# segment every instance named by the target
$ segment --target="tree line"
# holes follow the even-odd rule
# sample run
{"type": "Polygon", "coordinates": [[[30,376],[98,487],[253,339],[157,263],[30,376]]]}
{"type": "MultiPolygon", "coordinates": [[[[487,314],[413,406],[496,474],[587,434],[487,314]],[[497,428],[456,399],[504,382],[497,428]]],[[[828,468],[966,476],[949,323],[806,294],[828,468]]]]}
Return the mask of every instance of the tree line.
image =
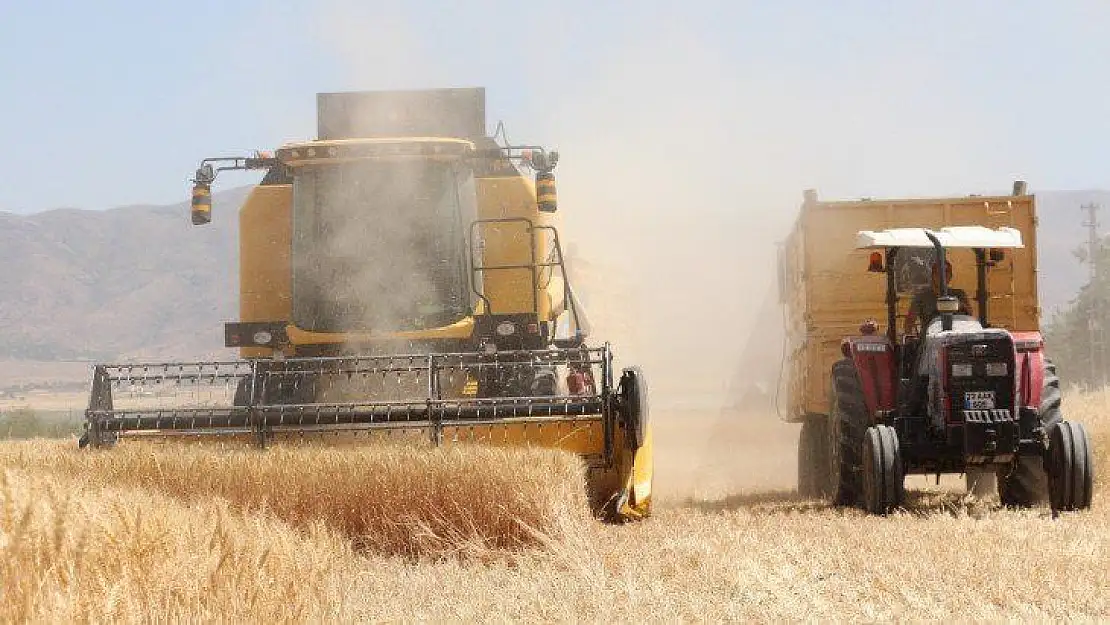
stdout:
{"type": "Polygon", "coordinates": [[[1110,243],[1103,237],[1092,254],[1084,248],[1075,252],[1076,257],[1091,268],[1091,276],[1068,306],[1054,314],[1044,325],[1047,354],[1057,366],[1063,382],[1087,388],[1100,388],[1110,383],[1110,353],[1107,346],[1110,341],[1110,317],[1107,313],[1110,302],[1110,243]]]}

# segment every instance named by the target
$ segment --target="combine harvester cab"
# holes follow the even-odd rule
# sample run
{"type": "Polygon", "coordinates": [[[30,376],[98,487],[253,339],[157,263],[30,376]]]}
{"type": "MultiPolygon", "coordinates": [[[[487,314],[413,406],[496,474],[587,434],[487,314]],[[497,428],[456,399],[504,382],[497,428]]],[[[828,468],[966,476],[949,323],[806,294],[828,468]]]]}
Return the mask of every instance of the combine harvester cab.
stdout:
{"type": "Polygon", "coordinates": [[[1047,499],[1054,512],[1090,508],[1093,476],[1090,444],[1083,425],[1063,419],[1059,379],[1044,352],[1036,293],[1034,203],[1019,182],[1013,196],[819,203],[809,194],[797,224],[780,257],[780,286],[787,312],[789,420],[803,423],[799,445],[799,491],[805,496],[826,496],[841,505],[860,505],[870,512],[884,514],[902,505],[906,474],[964,473],[972,491],[981,496],[995,489],[1005,505],[1026,506],[1047,499]],[[898,227],[872,231],[874,224],[898,227]]]}
{"type": "Polygon", "coordinates": [[[274,154],[204,159],[193,180],[192,224],[211,222],[211,186],[221,170],[260,170],[266,173],[240,210],[240,321],[225,324],[225,346],[239,349],[242,359],[222,362],[108,364],[95,366],[82,446],[104,447],[130,436],[217,436],[248,439],[262,446],[282,438],[407,439],[438,446],[459,443],[559,448],[579,454],[587,465],[591,498],[602,516],[625,520],[648,516],[651,507],[652,449],[646,382],[638,366],[615,371],[610,345],[588,346],[589,324],[569,282],[555,219],[557,204],[553,171],[559,155],[537,146],[513,146],[486,135],[483,89],[444,89],[425,91],[318,94],[318,139],[285,145],[274,154]]]}

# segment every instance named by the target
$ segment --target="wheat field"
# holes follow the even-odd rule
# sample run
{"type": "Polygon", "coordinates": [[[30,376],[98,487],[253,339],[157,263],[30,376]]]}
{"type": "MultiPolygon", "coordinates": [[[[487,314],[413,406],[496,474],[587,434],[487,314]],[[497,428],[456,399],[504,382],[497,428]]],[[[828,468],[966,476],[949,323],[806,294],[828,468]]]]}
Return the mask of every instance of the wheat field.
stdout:
{"type": "MultiPolygon", "coordinates": [[[[1046,509],[1011,511],[965,496],[952,479],[937,486],[916,478],[905,510],[881,519],[793,495],[795,427],[752,415],[658,414],[656,514],[644,523],[606,526],[589,518],[577,459],[556,452],[470,448],[430,451],[397,447],[255,450],[128,444],[107,452],[79,453],[69,441],[0,443],[0,620],[431,621],[535,621],[898,620],[1104,619],[1110,616],[1110,523],[1104,474],[1097,476],[1094,510],[1052,518],[1046,509]]],[[[1110,392],[1067,398],[1068,417],[1088,424],[1102,467],[1110,454],[1110,392]]]]}

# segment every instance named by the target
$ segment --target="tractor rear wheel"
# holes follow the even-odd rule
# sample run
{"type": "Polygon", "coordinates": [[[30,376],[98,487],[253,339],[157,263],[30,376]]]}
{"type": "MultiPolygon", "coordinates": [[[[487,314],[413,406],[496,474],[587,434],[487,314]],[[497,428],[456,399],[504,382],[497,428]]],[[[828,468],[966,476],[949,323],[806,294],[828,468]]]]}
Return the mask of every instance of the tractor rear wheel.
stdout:
{"type": "Polygon", "coordinates": [[[1089,439],[1082,424],[1062,421],[1050,431],[1047,455],[1045,459],[1050,503],[1053,511],[1065,511],[1089,509],[1091,505],[1093,474],[1089,439]]]}
{"type": "Polygon", "coordinates": [[[798,492],[802,497],[816,498],[828,496],[831,490],[830,477],[830,453],[829,446],[828,417],[821,415],[808,417],[803,423],[799,434],[798,455],[798,492]]]}
{"type": "Polygon", "coordinates": [[[904,471],[899,442],[895,430],[887,425],[877,425],[867,428],[863,448],[863,495],[864,507],[869,513],[884,515],[901,505],[904,498],[904,471]]]}
{"type": "Polygon", "coordinates": [[[866,405],[858,372],[852,360],[844,359],[834,364],[832,371],[829,426],[829,465],[831,469],[830,480],[834,503],[838,505],[855,505],[862,494],[862,484],[861,477],[864,436],[869,423],[866,405]]]}
{"type": "MultiPolygon", "coordinates": [[[[998,490],[1001,503],[1006,506],[1025,507],[1044,502],[1048,499],[1048,483],[1043,459],[1039,456],[1019,456],[1010,467],[998,473],[998,490]]],[[[1051,433],[1054,427],[1062,421],[1060,382],[1054,364],[1046,359],[1044,370],[1039,419],[1046,433],[1051,433]]]]}

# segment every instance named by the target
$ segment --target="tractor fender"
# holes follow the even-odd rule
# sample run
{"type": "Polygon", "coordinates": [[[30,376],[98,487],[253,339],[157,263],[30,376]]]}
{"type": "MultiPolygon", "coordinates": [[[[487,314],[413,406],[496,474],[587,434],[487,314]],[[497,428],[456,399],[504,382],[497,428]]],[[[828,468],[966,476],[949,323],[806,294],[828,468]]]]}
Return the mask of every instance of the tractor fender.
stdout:
{"type": "Polygon", "coordinates": [[[896,402],[896,391],[895,380],[896,370],[893,345],[886,336],[873,335],[844,338],[841,348],[845,356],[852,361],[858,371],[866,406],[869,414],[873,415],[879,411],[894,410],[896,402]]]}
{"type": "Polygon", "coordinates": [[[1042,335],[1038,332],[1013,332],[1012,336],[1015,348],[1015,384],[1020,407],[1040,408],[1041,403],[1046,365],[1046,357],[1044,351],[1042,335]]]}

